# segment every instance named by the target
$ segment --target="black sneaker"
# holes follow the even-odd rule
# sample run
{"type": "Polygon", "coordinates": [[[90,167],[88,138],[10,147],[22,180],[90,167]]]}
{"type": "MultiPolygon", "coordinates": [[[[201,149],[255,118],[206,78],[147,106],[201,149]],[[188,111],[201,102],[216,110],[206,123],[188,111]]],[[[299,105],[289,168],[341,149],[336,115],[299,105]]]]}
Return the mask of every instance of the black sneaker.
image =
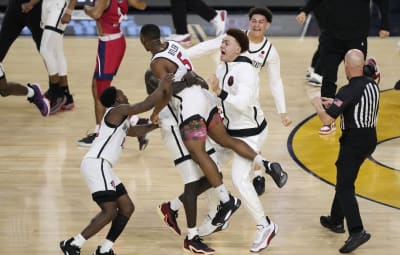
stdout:
{"type": "Polygon", "coordinates": [[[321,216],[320,218],[320,222],[322,226],[332,231],[332,232],[339,233],[345,233],[345,230],[343,224],[334,224],[332,221],[332,220],[331,216],[321,216]]]}
{"type": "Polygon", "coordinates": [[[237,198],[230,195],[230,199],[228,202],[224,203],[221,202],[220,207],[212,221],[212,225],[219,227],[224,225],[230,218],[235,211],[239,208],[241,204],[241,200],[237,198]]]}
{"type": "Polygon", "coordinates": [[[188,251],[189,253],[198,254],[204,254],[209,255],[214,254],[215,250],[209,247],[204,243],[203,243],[201,238],[197,235],[192,239],[188,240],[188,237],[185,238],[184,243],[184,250],[188,251]]]}
{"type": "Polygon", "coordinates": [[[288,174],[281,168],[280,164],[275,162],[271,162],[263,161],[265,169],[266,169],[266,173],[270,175],[278,187],[281,188],[286,184],[288,178],[288,174]]]}
{"type": "Polygon", "coordinates": [[[352,234],[351,234],[347,240],[346,239],[345,243],[339,250],[340,253],[350,253],[361,245],[368,241],[370,239],[371,235],[364,230],[358,233],[352,234]]]}
{"type": "Polygon", "coordinates": [[[75,107],[73,97],[71,94],[65,94],[66,100],[65,104],[62,106],[62,110],[71,110],[75,107]]]}
{"type": "Polygon", "coordinates": [[[79,145],[83,147],[91,147],[92,144],[97,135],[96,133],[93,133],[89,134],[85,137],[81,139],[77,142],[78,144],[79,145]]]}
{"type": "Polygon", "coordinates": [[[103,253],[100,252],[100,248],[102,247],[98,246],[96,250],[93,254],[94,255],[115,255],[114,251],[111,249],[107,252],[103,253]]]}
{"type": "Polygon", "coordinates": [[[395,90],[400,90],[400,80],[398,81],[397,81],[394,87],[395,90]]]}
{"type": "Polygon", "coordinates": [[[52,99],[50,101],[50,114],[54,114],[61,110],[63,106],[66,102],[67,100],[65,95],[63,94],[61,95],[52,97],[52,99]]]}
{"type": "Polygon", "coordinates": [[[60,243],[60,247],[64,254],[67,255],[80,255],[80,248],[74,245],[71,245],[71,242],[75,239],[71,238],[70,239],[61,241],[60,243]]]}
{"type": "Polygon", "coordinates": [[[261,194],[265,193],[265,178],[262,176],[256,176],[255,178],[254,176],[253,182],[252,182],[256,192],[258,196],[263,195],[261,194]]]}

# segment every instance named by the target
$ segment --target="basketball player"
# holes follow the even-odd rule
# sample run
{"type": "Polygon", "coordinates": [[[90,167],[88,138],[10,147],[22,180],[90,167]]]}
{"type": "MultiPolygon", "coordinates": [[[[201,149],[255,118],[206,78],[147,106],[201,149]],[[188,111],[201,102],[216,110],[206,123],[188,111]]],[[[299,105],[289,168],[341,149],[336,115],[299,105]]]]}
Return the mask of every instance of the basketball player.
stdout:
{"type": "Polygon", "coordinates": [[[61,109],[70,110],[74,107],[74,103],[73,98],[69,91],[67,75],[67,64],[64,52],[63,39],[63,35],[67,25],[67,23],[60,18],[66,13],[72,14],[72,10],[66,8],[69,0],[43,0],[42,6],[41,25],[42,23],[43,33],[40,48],[40,53],[45,62],[49,77],[49,89],[45,94],[50,101],[50,114],[54,114],[61,110],[61,109]]]}
{"type": "MultiPolygon", "coordinates": [[[[268,72],[269,80],[269,85],[275,104],[277,111],[280,115],[281,119],[281,123],[285,126],[289,126],[292,122],[287,114],[283,82],[280,73],[280,58],[278,52],[265,35],[270,27],[273,16],[272,12],[267,7],[256,7],[250,9],[248,15],[249,19],[248,30],[246,31],[249,41],[249,50],[244,54],[252,60],[253,65],[259,72],[264,68],[268,72]]],[[[190,58],[193,58],[205,55],[216,51],[220,48],[223,36],[200,43],[186,50],[190,58]]],[[[256,167],[255,174],[253,182],[257,192],[260,196],[265,190],[265,179],[262,175],[262,171],[260,167],[256,167]]]]}
{"type": "MultiPolygon", "coordinates": [[[[97,32],[99,37],[98,42],[98,47],[96,61],[96,65],[92,81],[92,94],[94,102],[96,124],[94,132],[79,140],[78,145],[86,147],[90,147],[99,130],[100,123],[105,111],[105,109],[99,101],[98,97],[111,83],[119,68],[126,50],[126,41],[121,29],[120,24],[124,17],[128,11],[128,3],[138,9],[143,10],[147,7],[143,0],[124,0],[120,1],[114,0],[95,0],[94,6],[84,5],[84,12],[90,17],[96,20],[97,32]]],[[[139,141],[139,149],[142,150],[147,146],[148,140],[144,137],[138,137],[139,141]]],[[[144,124],[145,120],[137,118],[139,123],[137,124],[144,124]]]]}
{"type": "Polygon", "coordinates": [[[27,96],[27,100],[31,103],[35,104],[38,109],[43,117],[49,116],[50,108],[49,103],[47,99],[43,97],[39,84],[27,84],[27,86],[24,86],[18,83],[8,82],[5,75],[4,68],[0,62],[0,94],[3,98],[11,95],[18,96],[27,96]]]}
{"type": "MultiPolygon", "coordinates": [[[[227,134],[220,117],[212,96],[208,91],[198,86],[190,86],[177,93],[172,96],[172,87],[160,87],[155,90],[162,90],[162,94],[167,96],[159,99],[158,104],[153,111],[151,117],[152,123],[158,123],[158,115],[163,108],[170,102],[172,106],[179,114],[178,119],[179,127],[183,142],[188,150],[193,160],[197,162],[202,170],[211,186],[215,188],[218,193],[221,205],[213,221],[214,225],[223,225],[230,217],[240,204],[238,199],[230,195],[223,183],[216,164],[207,153],[205,147],[205,142],[207,135],[221,145],[235,150],[239,154],[261,165],[265,166],[267,172],[270,173],[277,185],[281,187],[286,184],[287,179],[287,175],[281,168],[279,164],[266,161],[263,157],[250,148],[247,144],[240,140],[233,138],[227,134]]],[[[150,66],[151,70],[157,78],[162,78],[168,73],[175,73],[175,81],[180,81],[184,74],[189,71],[193,70],[193,66],[184,49],[177,43],[173,41],[161,42],[160,37],[160,30],[156,25],[148,24],[142,27],[140,34],[140,38],[143,45],[146,50],[151,52],[153,56],[150,66]]],[[[193,230],[185,240],[184,248],[190,248],[191,242],[197,235],[195,226],[187,226],[193,230]]],[[[184,201],[185,211],[188,205],[184,201]]]]}
{"type": "MultiPolygon", "coordinates": [[[[120,156],[126,136],[135,136],[142,135],[158,127],[152,124],[131,127],[129,116],[150,110],[155,104],[156,94],[148,96],[144,101],[136,104],[129,104],[126,96],[120,89],[110,86],[103,91],[99,101],[107,108],[101,123],[100,130],[91,147],[84,157],[81,164],[81,172],[84,177],[91,192],[93,200],[97,203],[101,210],[90,222],[88,226],[79,234],[72,238],[60,242],[60,247],[65,255],[80,255],[80,250],[85,241],[97,233],[108,224],[112,222],[111,227],[103,244],[96,249],[94,255],[113,255],[112,246],[122,232],[134,210],[134,205],[119,177],[113,172],[113,167],[118,160],[120,156]]],[[[171,86],[173,75],[169,74],[164,77],[161,83],[171,86]]]]}
{"type": "MultiPolygon", "coordinates": [[[[222,107],[224,116],[224,123],[229,134],[234,137],[240,139],[246,143],[258,153],[264,144],[268,133],[267,124],[259,102],[259,87],[258,72],[252,65],[252,61],[246,56],[249,46],[249,41],[247,35],[239,29],[229,29],[226,33],[221,45],[220,56],[221,63],[217,67],[216,74],[210,77],[208,81],[210,88],[217,96],[222,107]]],[[[253,168],[253,161],[242,157],[236,153],[233,153],[232,172],[232,180],[235,187],[241,195],[241,198],[249,212],[254,219],[257,227],[255,238],[250,250],[252,252],[259,252],[267,247],[272,239],[277,233],[278,227],[266,216],[261,202],[250,180],[250,174],[253,168]]],[[[199,229],[200,235],[208,235],[215,231],[217,227],[210,222],[208,231],[202,233],[199,229]]]]}
{"type": "MultiPolygon", "coordinates": [[[[183,142],[179,130],[177,118],[177,114],[171,106],[166,106],[159,114],[159,124],[162,140],[173,159],[175,165],[179,171],[184,184],[184,193],[169,202],[165,202],[158,206],[158,213],[166,226],[174,233],[180,237],[181,232],[176,219],[178,215],[176,211],[183,206],[183,201],[185,201],[186,218],[188,229],[188,239],[184,244],[184,248],[189,251],[196,250],[197,253],[210,254],[215,251],[202,242],[200,238],[196,236],[197,230],[194,226],[196,225],[197,205],[197,197],[211,186],[196,162],[193,161],[191,156],[183,142]]],[[[149,69],[145,75],[145,80],[147,92],[150,95],[158,86],[158,80],[149,69]]],[[[215,150],[211,145],[208,137],[205,144],[207,152],[214,161],[217,162],[215,150]]],[[[194,72],[187,72],[184,77],[185,81],[188,81],[187,76],[194,72]]],[[[196,80],[192,85],[204,82],[204,80],[196,80]]],[[[216,203],[220,202],[218,198],[216,203]]],[[[174,87],[177,87],[177,82],[174,87]]]]}

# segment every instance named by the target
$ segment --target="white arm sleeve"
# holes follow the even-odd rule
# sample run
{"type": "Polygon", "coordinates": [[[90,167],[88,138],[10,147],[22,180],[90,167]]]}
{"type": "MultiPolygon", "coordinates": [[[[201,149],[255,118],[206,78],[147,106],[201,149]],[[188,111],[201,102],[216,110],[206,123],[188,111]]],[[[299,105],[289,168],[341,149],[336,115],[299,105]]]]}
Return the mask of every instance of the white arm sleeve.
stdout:
{"type": "Polygon", "coordinates": [[[286,113],[285,93],[284,92],[283,82],[280,73],[280,60],[279,55],[277,51],[273,45],[266,61],[266,70],[268,71],[269,79],[269,84],[271,92],[275,102],[276,108],[278,113],[286,113]]]}
{"type": "Polygon", "coordinates": [[[186,51],[190,58],[194,58],[206,55],[212,53],[216,51],[220,48],[222,40],[225,35],[226,34],[224,34],[213,39],[202,42],[194,46],[187,49],[186,51]]]}

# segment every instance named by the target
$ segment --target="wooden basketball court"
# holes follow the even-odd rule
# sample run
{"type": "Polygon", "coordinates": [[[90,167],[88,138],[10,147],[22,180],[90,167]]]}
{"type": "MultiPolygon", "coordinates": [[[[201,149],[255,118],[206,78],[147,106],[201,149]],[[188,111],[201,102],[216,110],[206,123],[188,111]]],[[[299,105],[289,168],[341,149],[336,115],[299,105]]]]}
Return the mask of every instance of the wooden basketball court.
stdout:
{"type": "MultiPolygon", "coordinates": [[[[77,146],[76,142],[95,126],[93,103],[90,86],[95,62],[97,39],[90,37],[66,37],[64,41],[69,69],[69,84],[77,106],[74,110],[42,118],[34,106],[29,104],[24,97],[9,97],[0,99],[0,225],[0,251],[5,254],[35,254],[48,255],[61,254],[58,244],[60,240],[74,236],[83,229],[98,211],[80,174],[80,162],[87,149],[77,146]]],[[[269,136],[262,153],[269,159],[280,162],[289,174],[288,184],[280,191],[267,176],[267,192],[261,197],[267,214],[279,227],[279,232],[263,254],[306,254],[310,255],[335,254],[347,238],[347,234],[332,234],[319,225],[319,216],[329,214],[334,187],[321,180],[317,165],[327,171],[326,181],[331,182],[335,170],[332,164],[336,158],[335,148],[338,134],[322,137],[317,132],[319,125],[313,118],[303,122],[314,113],[310,98],[318,94],[320,90],[305,83],[305,73],[317,44],[317,38],[273,37],[271,41],[279,51],[281,58],[281,71],[285,86],[288,111],[293,121],[292,125],[286,128],[281,125],[267,82],[266,72],[261,75],[261,102],[269,123],[269,136]],[[288,149],[288,138],[297,126],[297,135],[305,134],[308,139],[293,139],[293,145],[298,162],[294,160],[288,149]],[[326,141],[331,148],[324,153],[326,141]],[[309,174],[305,168],[316,175],[309,174]]],[[[184,236],[176,237],[163,225],[156,212],[157,205],[181,193],[183,187],[181,179],[161,141],[159,131],[149,133],[150,143],[145,151],[139,153],[136,139],[130,137],[120,160],[115,168],[128,190],[136,205],[135,214],[113,248],[118,255],[181,255],[184,236]]],[[[353,253],[368,255],[382,254],[391,255],[399,254],[400,218],[400,196],[399,143],[395,142],[385,148],[379,147],[379,158],[392,169],[385,168],[390,178],[383,178],[375,171],[377,164],[372,161],[367,161],[360,174],[366,173],[357,184],[357,189],[363,196],[374,200],[358,198],[365,228],[372,234],[371,240],[353,253]],[[388,192],[378,188],[379,194],[371,193],[378,185],[394,187],[388,192]]],[[[39,82],[43,90],[47,89],[47,75],[41,58],[37,52],[30,37],[22,37],[15,42],[3,64],[9,81],[30,82],[39,82]]],[[[255,234],[255,224],[243,206],[233,217],[230,226],[227,230],[205,238],[206,243],[216,250],[216,254],[227,255],[250,254],[249,249],[255,234]]],[[[144,99],[145,93],[143,78],[150,59],[137,38],[128,38],[127,43],[127,52],[114,84],[124,90],[132,102],[144,99]]],[[[396,48],[397,38],[384,39],[369,38],[370,55],[375,56],[380,66],[382,75],[381,90],[391,89],[400,76],[400,55],[396,48]]],[[[390,134],[385,135],[386,128],[379,129],[381,139],[399,138],[400,91],[392,91],[390,99],[382,95],[382,105],[386,105],[378,122],[390,126],[390,134]],[[383,100],[391,100],[387,106],[383,100]]],[[[194,60],[198,74],[207,77],[214,72],[213,55],[194,60]]],[[[91,254],[102,241],[108,228],[85,243],[81,254],[91,254]]],[[[207,212],[205,197],[199,199],[199,225],[207,212]]],[[[226,183],[232,193],[237,194],[231,183],[229,164],[223,168],[226,183]]],[[[185,230],[185,217],[182,209],[178,218],[181,229],[185,230]]],[[[342,66],[338,84],[345,84],[342,66]]]]}

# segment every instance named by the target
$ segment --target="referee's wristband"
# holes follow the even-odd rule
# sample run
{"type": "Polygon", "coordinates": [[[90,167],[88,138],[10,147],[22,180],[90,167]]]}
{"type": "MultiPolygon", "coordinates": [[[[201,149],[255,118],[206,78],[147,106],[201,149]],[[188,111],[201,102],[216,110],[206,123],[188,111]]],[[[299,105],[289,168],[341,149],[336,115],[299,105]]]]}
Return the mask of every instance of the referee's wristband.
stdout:
{"type": "Polygon", "coordinates": [[[73,10],[67,8],[65,11],[65,14],[72,15],[73,11],[73,10]]]}

